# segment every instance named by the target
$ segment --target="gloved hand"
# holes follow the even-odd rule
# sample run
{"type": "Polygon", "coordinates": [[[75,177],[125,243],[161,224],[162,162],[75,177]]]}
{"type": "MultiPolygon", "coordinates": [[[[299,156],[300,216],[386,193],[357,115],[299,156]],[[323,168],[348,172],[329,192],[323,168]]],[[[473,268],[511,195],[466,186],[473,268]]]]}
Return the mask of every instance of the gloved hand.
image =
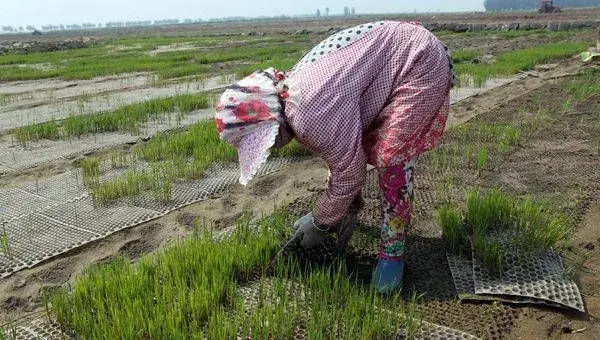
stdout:
{"type": "Polygon", "coordinates": [[[360,211],[364,206],[364,202],[361,196],[357,195],[351,204],[349,209],[348,214],[342,221],[338,230],[338,235],[337,244],[338,252],[343,253],[345,250],[357,226],[358,215],[360,211]]]}
{"type": "Polygon", "coordinates": [[[296,231],[293,237],[291,242],[294,240],[298,240],[300,245],[304,248],[307,249],[313,248],[319,246],[325,239],[329,232],[329,227],[317,224],[312,213],[308,213],[295,222],[294,227],[296,231]]]}

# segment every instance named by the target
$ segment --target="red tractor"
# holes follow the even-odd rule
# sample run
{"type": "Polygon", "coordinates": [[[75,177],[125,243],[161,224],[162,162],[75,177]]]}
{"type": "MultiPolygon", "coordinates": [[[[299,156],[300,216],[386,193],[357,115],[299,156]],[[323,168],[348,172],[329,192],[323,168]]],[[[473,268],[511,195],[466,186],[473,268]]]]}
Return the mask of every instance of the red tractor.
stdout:
{"type": "Polygon", "coordinates": [[[540,7],[538,11],[540,13],[557,13],[561,12],[561,11],[560,7],[556,6],[553,5],[553,1],[551,0],[542,0],[540,7]]]}

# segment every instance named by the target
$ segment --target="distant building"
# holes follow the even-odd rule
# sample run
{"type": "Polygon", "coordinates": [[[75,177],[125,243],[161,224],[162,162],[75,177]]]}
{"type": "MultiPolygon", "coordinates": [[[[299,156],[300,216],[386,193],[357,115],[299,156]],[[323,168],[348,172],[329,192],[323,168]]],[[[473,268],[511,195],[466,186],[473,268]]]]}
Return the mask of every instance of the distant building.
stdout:
{"type": "MultiPolygon", "coordinates": [[[[540,7],[541,0],[484,0],[484,6],[487,11],[499,11],[522,10],[527,10],[536,9],[540,7]]],[[[554,5],[564,8],[587,7],[595,7],[600,6],[600,0],[554,0],[554,5]]]]}

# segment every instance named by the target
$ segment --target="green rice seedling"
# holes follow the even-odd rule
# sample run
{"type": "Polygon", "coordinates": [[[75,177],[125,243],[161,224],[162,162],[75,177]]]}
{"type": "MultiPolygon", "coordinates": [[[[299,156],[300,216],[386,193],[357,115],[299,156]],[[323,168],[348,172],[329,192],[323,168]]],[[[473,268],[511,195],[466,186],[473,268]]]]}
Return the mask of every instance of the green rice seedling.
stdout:
{"type": "Polygon", "coordinates": [[[11,259],[12,259],[12,255],[11,251],[10,240],[6,231],[5,226],[3,221],[2,223],[2,235],[0,235],[0,241],[2,252],[5,256],[11,259]]]}
{"type": "Polygon", "coordinates": [[[199,236],[186,240],[159,253],[144,257],[135,265],[124,259],[119,259],[102,267],[89,268],[84,275],[77,279],[70,294],[63,290],[53,297],[52,304],[54,313],[62,327],[84,338],[132,338],[141,334],[153,339],[184,338],[203,333],[204,325],[225,301],[231,301],[236,280],[245,280],[262,268],[268,265],[283,240],[279,236],[292,221],[285,211],[279,210],[261,222],[256,230],[242,223],[231,237],[220,242],[215,241],[210,233],[206,232],[199,236]]]}
{"type": "Polygon", "coordinates": [[[583,42],[561,42],[557,43],[551,43],[531,48],[507,52],[498,56],[496,62],[492,64],[482,64],[460,63],[456,65],[456,70],[461,79],[472,79],[475,86],[481,86],[485,84],[487,80],[493,77],[513,75],[521,71],[527,71],[533,69],[535,65],[561,59],[568,58],[586,49],[590,44],[583,42]]]}
{"type": "Polygon", "coordinates": [[[451,253],[459,255],[462,254],[467,254],[469,250],[469,243],[460,210],[458,208],[445,205],[438,209],[438,218],[443,231],[443,235],[447,248],[451,253]]]}
{"type": "Polygon", "coordinates": [[[436,182],[436,195],[440,201],[449,204],[452,198],[452,191],[454,187],[455,179],[453,170],[448,168],[444,172],[441,177],[440,181],[436,182]]]}
{"type": "Polygon", "coordinates": [[[22,143],[43,139],[57,139],[61,137],[77,137],[88,134],[118,131],[125,131],[138,134],[142,124],[152,119],[156,120],[169,116],[174,113],[182,114],[201,109],[209,108],[210,99],[209,95],[201,93],[199,94],[183,94],[170,97],[151,99],[143,102],[127,105],[111,111],[80,115],[72,115],[62,121],[60,126],[54,121],[30,125],[15,129],[14,133],[17,140],[22,143]]]}
{"type": "Polygon", "coordinates": [[[206,333],[207,339],[236,339],[240,333],[239,329],[244,320],[239,314],[229,315],[223,307],[217,307],[211,314],[208,320],[206,333]]]}
{"type": "Polygon", "coordinates": [[[504,260],[506,256],[506,250],[498,241],[490,240],[483,232],[475,231],[473,239],[474,243],[473,247],[476,253],[484,265],[492,274],[502,276],[504,271],[504,260]]]}
{"type": "Polygon", "coordinates": [[[473,63],[476,58],[481,56],[483,54],[481,50],[469,49],[458,49],[460,50],[456,50],[452,51],[452,59],[454,64],[464,63],[468,62],[473,63]]]}
{"type": "Polygon", "coordinates": [[[593,256],[593,252],[589,250],[585,250],[579,249],[579,250],[575,247],[569,247],[567,252],[565,252],[564,261],[564,278],[571,280],[579,281],[580,275],[585,272],[590,272],[589,269],[586,269],[586,262],[590,260],[593,256]]]}
{"type": "Polygon", "coordinates": [[[569,98],[564,101],[561,108],[561,113],[564,114],[568,113],[572,108],[573,110],[573,101],[569,98]]]}
{"type": "Polygon", "coordinates": [[[500,150],[504,153],[508,151],[510,147],[518,145],[521,138],[521,133],[520,129],[512,125],[508,125],[504,130],[500,136],[499,140],[500,150]]]}
{"type": "Polygon", "coordinates": [[[521,250],[528,253],[541,250],[546,251],[555,248],[559,250],[565,247],[573,231],[572,225],[564,215],[550,212],[546,207],[541,204],[536,202],[532,198],[527,197],[518,204],[517,211],[518,215],[517,226],[517,230],[513,242],[518,245],[521,250]]]}
{"type": "Polygon", "coordinates": [[[514,222],[516,211],[514,199],[505,193],[498,189],[493,189],[484,195],[478,190],[474,189],[467,192],[466,199],[466,203],[467,209],[465,218],[469,228],[475,232],[479,230],[481,234],[486,234],[491,230],[497,228],[507,228],[512,226],[514,222]]]}
{"type": "MultiPolygon", "coordinates": [[[[137,146],[134,150],[135,156],[152,163],[152,167],[161,170],[162,176],[155,176],[150,172],[146,171],[138,172],[139,176],[133,176],[126,174],[107,181],[94,190],[93,196],[97,199],[98,203],[105,204],[120,197],[128,196],[130,191],[134,196],[146,190],[152,190],[154,197],[166,199],[167,195],[173,182],[178,179],[196,179],[201,177],[208,168],[217,162],[230,161],[235,161],[237,154],[235,149],[220,139],[214,121],[205,121],[190,126],[186,132],[160,134],[147,143],[137,146]]],[[[295,141],[280,150],[272,150],[275,157],[289,157],[306,155],[310,153],[295,141]]]]}
{"type": "Polygon", "coordinates": [[[584,71],[583,75],[573,80],[570,85],[568,89],[568,93],[572,95],[573,99],[577,102],[582,102],[587,100],[596,96],[597,97],[600,92],[600,83],[599,78],[600,74],[597,70],[592,69],[584,71]]]}
{"type": "MultiPolygon", "coordinates": [[[[309,289],[307,308],[310,313],[306,328],[308,337],[312,339],[384,339],[393,338],[400,329],[405,328],[409,324],[415,328],[417,315],[410,315],[412,320],[406,321],[406,311],[415,311],[410,305],[397,312],[392,312],[384,306],[402,306],[407,304],[402,302],[399,294],[389,296],[387,301],[372,289],[362,289],[349,280],[344,265],[334,265],[331,267],[312,270],[309,275],[301,280],[309,289]]],[[[419,330],[414,330],[415,334],[408,334],[409,339],[417,336],[419,330]]]]}
{"type": "Polygon", "coordinates": [[[306,156],[311,154],[310,150],[303,147],[297,140],[293,140],[287,145],[283,148],[279,149],[271,149],[271,156],[276,157],[287,157],[302,156],[306,156]]]}
{"type": "Polygon", "coordinates": [[[473,145],[470,143],[466,145],[465,150],[465,154],[466,164],[468,168],[474,168],[476,162],[474,161],[475,153],[474,155],[473,145]]]}
{"type": "Polygon", "coordinates": [[[481,147],[477,155],[477,169],[479,173],[480,176],[482,171],[483,170],[487,167],[488,161],[488,151],[486,147],[484,146],[485,147],[481,147]]]}
{"type": "Polygon", "coordinates": [[[80,161],[80,166],[82,170],[84,183],[89,186],[92,187],[98,184],[99,177],[101,172],[100,169],[100,162],[98,158],[92,157],[86,157],[80,161]]]}
{"type": "Polygon", "coordinates": [[[459,163],[460,152],[459,147],[458,145],[454,145],[453,148],[452,161],[452,165],[454,168],[458,167],[459,163]]]}
{"type": "Polygon", "coordinates": [[[573,230],[572,225],[564,215],[550,211],[543,205],[534,201],[530,198],[519,200],[497,189],[493,189],[484,195],[477,190],[473,190],[467,193],[466,211],[465,220],[473,235],[474,241],[479,244],[473,246],[476,252],[490,269],[495,271],[501,267],[499,257],[504,255],[508,251],[516,252],[527,257],[536,256],[551,250],[560,252],[565,249],[573,230]],[[504,245],[490,238],[494,231],[510,236],[508,242],[504,245]]]}
{"type": "Polygon", "coordinates": [[[524,125],[528,134],[530,135],[537,131],[541,128],[547,125],[551,120],[548,110],[540,105],[538,109],[532,112],[528,112],[524,113],[526,121],[524,125]]]}
{"type": "Polygon", "coordinates": [[[124,153],[120,152],[114,152],[110,154],[110,164],[112,169],[122,168],[127,166],[131,164],[128,155],[124,153]]]}
{"type": "Polygon", "coordinates": [[[42,139],[46,139],[55,140],[60,137],[58,123],[53,120],[48,122],[34,124],[21,127],[17,128],[12,131],[15,138],[18,142],[24,145],[29,141],[38,141],[42,139]]]}

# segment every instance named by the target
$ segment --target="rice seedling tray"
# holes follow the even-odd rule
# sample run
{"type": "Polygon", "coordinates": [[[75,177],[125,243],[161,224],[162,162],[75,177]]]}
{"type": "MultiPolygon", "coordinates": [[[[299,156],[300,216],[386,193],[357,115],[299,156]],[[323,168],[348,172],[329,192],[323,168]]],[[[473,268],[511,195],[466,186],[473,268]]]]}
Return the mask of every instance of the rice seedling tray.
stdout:
{"type": "MultiPolygon", "coordinates": [[[[505,268],[503,276],[491,275],[477,256],[473,256],[473,277],[475,293],[480,294],[514,296],[543,301],[544,303],[548,302],[552,305],[558,305],[576,310],[585,313],[585,307],[579,289],[574,281],[568,278],[566,269],[561,256],[553,252],[549,252],[532,257],[523,255],[517,252],[507,252],[504,260],[505,268]]],[[[498,241],[507,244],[509,237],[506,233],[499,234],[494,235],[498,241]]]]}
{"type": "Polygon", "coordinates": [[[20,188],[10,188],[0,191],[0,215],[3,221],[8,221],[22,217],[32,212],[41,211],[49,207],[57,204],[58,202],[41,196],[30,193],[20,188]]]}
{"type": "MultiPolygon", "coordinates": [[[[204,177],[198,180],[173,183],[169,201],[159,201],[150,193],[145,192],[132,198],[123,198],[106,205],[98,205],[86,191],[80,169],[75,170],[46,179],[26,184],[21,187],[0,190],[0,207],[3,217],[7,218],[3,225],[8,237],[10,256],[4,255],[4,250],[0,254],[0,278],[6,277],[19,270],[33,266],[45,260],[95,240],[100,239],[120,230],[153,220],[181,207],[201,201],[218,195],[238,181],[239,174],[237,165],[221,163],[209,168],[204,177]]],[[[268,174],[297,159],[296,158],[272,158],[256,176],[268,174]]],[[[122,174],[126,169],[119,168],[107,171],[101,178],[101,182],[122,174]]],[[[138,163],[132,167],[142,169],[147,168],[146,163],[138,163]]]]}
{"type": "Polygon", "coordinates": [[[475,285],[473,279],[473,261],[463,256],[458,256],[447,252],[447,259],[452,275],[458,297],[462,300],[469,301],[500,301],[515,304],[544,304],[552,307],[563,308],[560,304],[545,300],[518,296],[504,295],[475,294],[475,285]]]}

